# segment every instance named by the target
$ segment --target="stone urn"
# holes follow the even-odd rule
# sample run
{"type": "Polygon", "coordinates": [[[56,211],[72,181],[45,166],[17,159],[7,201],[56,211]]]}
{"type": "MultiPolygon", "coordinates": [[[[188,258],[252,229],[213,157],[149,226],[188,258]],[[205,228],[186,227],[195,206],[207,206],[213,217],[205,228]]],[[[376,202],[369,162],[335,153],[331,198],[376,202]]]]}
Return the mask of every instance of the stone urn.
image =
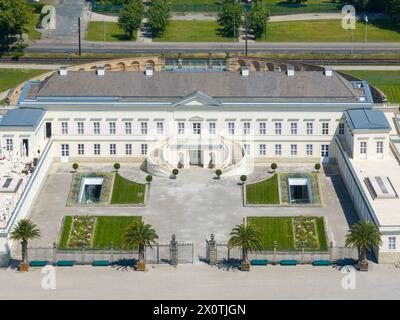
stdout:
{"type": "Polygon", "coordinates": [[[22,272],[28,272],[29,270],[29,263],[27,262],[21,262],[19,267],[19,271],[22,272]]]}

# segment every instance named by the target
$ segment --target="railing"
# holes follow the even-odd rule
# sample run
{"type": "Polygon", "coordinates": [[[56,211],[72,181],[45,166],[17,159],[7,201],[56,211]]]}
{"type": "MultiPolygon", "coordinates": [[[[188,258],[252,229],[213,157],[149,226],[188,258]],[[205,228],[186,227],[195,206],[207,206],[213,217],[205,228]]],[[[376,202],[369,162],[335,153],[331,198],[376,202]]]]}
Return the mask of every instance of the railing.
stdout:
{"type": "Polygon", "coordinates": [[[52,162],[52,156],[51,151],[53,143],[53,139],[48,141],[48,142],[42,154],[39,159],[38,164],[33,173],[30,177],[28,182],[12,213],[10,218],[7,223],[6,227],[0,230],[0,236],[5,237],[8,235],[12,228],[19,220],[24,218],[28,216],[30,210],[33,203],[39,192],[43,182],[47,175],[49,169],[52,162]]]}
{"type": "Polygon", "coordinates": [[[170,175],[173,168],[169,163],[162,158],[163,149],[165,149],[168,145],[170,140],[170,136],[166,138],[156,142],[151,146],[148,152],[147,163],[147,170],[152,174],[157,176],[161,174],[162,175],[170,175]],[[157,157],[154,152],[160,152],[160,155],[157,157]]]}
{"type": "Polygon", "coordinates": [[[221,141],[224,146],[227,140],[232,147],[228,145],[229,151],[228,157],[224,160],[224,165],[221,170],[225,176],[238,175],[246,173],[247,167],[247,157],[243,148],[241,144],[233,140],[226,137],[221,137],[221,141]],[[237,152],[239,148],[241,154],[241,158],[238,163],[234,163],[235,151],[237,152]]]}

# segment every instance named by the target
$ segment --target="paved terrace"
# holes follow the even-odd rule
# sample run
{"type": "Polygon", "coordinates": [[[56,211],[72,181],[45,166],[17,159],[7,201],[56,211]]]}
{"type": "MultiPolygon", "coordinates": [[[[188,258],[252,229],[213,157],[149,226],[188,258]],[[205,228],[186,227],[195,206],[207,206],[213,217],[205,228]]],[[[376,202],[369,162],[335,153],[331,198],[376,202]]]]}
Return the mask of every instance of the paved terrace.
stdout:
{"type": "MultiPolygon", "coordinates": [[[[148,204],[146,208],[112,207],[66,207],[67,199],[72,178],[70,164],[53,164],[43,189],[32,211],[31,217],[38,225],[42,232],[42,239],[31,242],[31,246],[49,247],[57,240],[63,216],[68,215],[135,215],[144,216],[146,222],[154,226],[160,238],[160,242],[168,242],[174,232],[179,242],[195,242],[195,254],[204,257],[205,251],[205,239],[214,233],[218,241],[226,241],[233,226],[242,222],[244,216],[290,216],[303,215],[324,216],[328,227],[329,238],[337,246],[343,246],[346,234],[350,224],[356,220],[355,210],[345,190],[342,180],[334,171],[326,175],[322,174],[323,194],[325,207],[277,207],[259,208],[242,206],[242,191],[237,179],[225,178],[219,181],[213,179],[214,175],[213,171],[200,168],[193,168],[181,171],[177,180],[155,177],[150,189],[148,204]]],[[[146,175],[137,166],[122,163],[120,174],[135,181],[143,182],[146,175]]],[[[79,171],[110,171],[113,164],[81,164],[79,171]]],[[[269,176],[267,167],[257,167],[253,175],[249,176],[249,182],[259,180],[265,177],[269,176]]],[[[292,171],[304,170],[303,167],[291,168],[292,171]]]]}

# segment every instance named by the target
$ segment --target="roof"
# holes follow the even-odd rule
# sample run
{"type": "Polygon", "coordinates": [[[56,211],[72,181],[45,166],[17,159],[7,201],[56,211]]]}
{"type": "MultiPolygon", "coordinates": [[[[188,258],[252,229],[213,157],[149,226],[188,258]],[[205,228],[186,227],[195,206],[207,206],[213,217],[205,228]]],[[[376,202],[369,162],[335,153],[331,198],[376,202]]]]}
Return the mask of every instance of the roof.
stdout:
{"type": "Polygon", "coordinates": [[[289,77],[283,72],[251,72],[248,77],[244,77],[238,72],[169,72],[165,71],[155,72],[153,76],[145,76],[142,72],[124,71],[120,72],[116,71],[106,72],[104,76],[99,76],[93,71],[69,71],[65,77],[56,72],[46,80],[42,84],[36,95],[37,98],[92,97],[120,97],[151,98],[179,98],[186,97],[195,92],[199,91],[213,98],[247,98],[251,97],[256,98],[337,98],[355,101],[360,94],[350,83],[335,72],[332,77],[327,77],[320,71],[297,71],[293,77],[289,77]]]}
{"type": "Polygon", "coordinates": [[[380,110],[370,109],[352,109],[346,111],[345,115],[349,125],[352,131],[357,130],[391,130],[390,124],[385,116],[384,112],[380,110]]]}
{"type": "Polygon", "coordinates": [[[39,124],[45,115],[45,111],[41,109],[16,108],[18,109],[12,109],[7,112],[2,119],[0,123],[0,127],[23,127],[36,129],[39,124]]]}

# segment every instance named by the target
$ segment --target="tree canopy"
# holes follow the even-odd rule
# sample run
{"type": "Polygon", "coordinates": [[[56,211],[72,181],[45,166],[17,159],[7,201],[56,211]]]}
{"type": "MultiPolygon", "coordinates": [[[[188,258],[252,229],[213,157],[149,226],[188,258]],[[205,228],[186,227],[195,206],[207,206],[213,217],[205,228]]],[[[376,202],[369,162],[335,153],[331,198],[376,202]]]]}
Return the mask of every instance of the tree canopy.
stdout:
{"type": "Polygon", "coordinates": [[[253,31],[255,38],[259,38],[263,35],[265,34],[267,26],[267,22],[269,18],[269,14],[268,13],[261,2],[256,2],[251,8],[249,13],[248,16],[248,24],[249,28],[253,31]]]}
{"type": "Polygon", "coordinates": [[[152,0],[149,7],[148,12],[148,26],[152,29],[153,35],[157,36],[164,33],[169,22],[171,15],[171,10],[170,5],[168,0],[152,0]]]}
{"type": "Polygon", "coordinates": [[[222,32],[225,36],[233,37],[233,36],[237,37],[240,33],[240,29],[243,24],[243,17],[242,19],[243,11],[243,7],[241,3],[233,0],[224,0],[222,4],[222,8],[218,15],[218,24],[221,26],[222,32]]]}
{"type": "Polygon", "coordinates": [[[11,37],[20,36],[21,38],[25,26],[28,22],[28,17],[29,7],[25,0],[0,0],[0,45],[2,46],[7,45],[11,37]]]}
{"type": "Polygon", "coordinates": [[[123,6],[121,10],[119,15],[118,22],[119,26],[127,33],[129,39],[132,39],[134,32],[140,28],[141,24],[144,14],[144,8],[143,4],[141,0],[131,0],[123,6]]]}

